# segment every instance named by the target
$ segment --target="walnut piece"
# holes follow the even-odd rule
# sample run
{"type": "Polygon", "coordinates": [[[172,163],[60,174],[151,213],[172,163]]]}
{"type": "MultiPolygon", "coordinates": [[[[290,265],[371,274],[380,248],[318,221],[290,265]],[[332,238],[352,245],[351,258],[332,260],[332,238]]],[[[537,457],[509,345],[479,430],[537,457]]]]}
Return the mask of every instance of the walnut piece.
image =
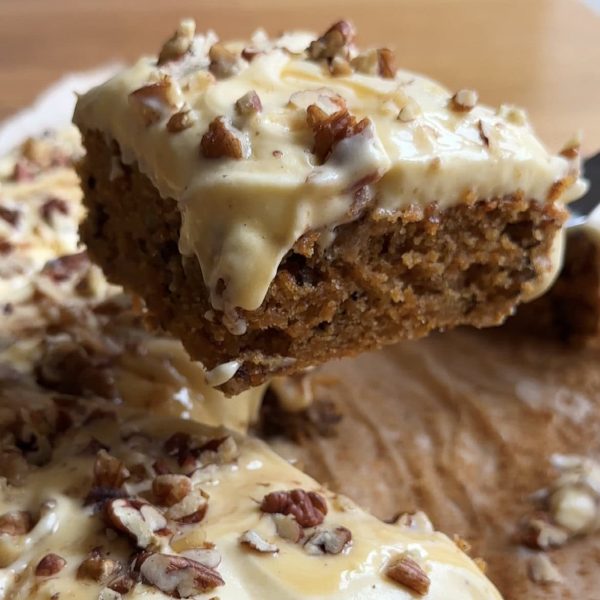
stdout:
{"type": "Polygon", "coordinates": [[[327,59],[332,59],[339,55],[347,59],[349,54],[350,46],[354,40],[356,33],[353,25],[349,21],[341,20],[333,25],[319,38],[311,43],[307,49],[309,57],[314,60],[327,59]]]}
{"type": "Polygon", "coordinates": [[[161,512],[150,504],[142,500],[137,499],[117,498],[105,504],[105,519],[108,525],[119,531],[126,533],[133,539],[138,547],[144,549],[156,542],[156,532],[166,527],[167,521],[161,512]]]}
{"type": "Polygon", "coordinates": [[[241,116],[248,116],[256,114],[262,111],[262,105],[259,95],[253,90],[251,90],[238,99],[235,104],[236,110],[241,116]]]}
{"type": "Polygon", "coordinates": [[[347,109],[341,109],[329,115],[318,106],[312,103],[307,109],[307,122],[313,131],[314,137],[314,145],[312,151],[322,165],[329,157],[338,143],[344,139],[351,137],[360,133],[366,129],[370,123],[369,119],[365,118],[358,122],[354,116],[349,113],[347,109]]]}
{"type": "Polygon", "coordinates": [[[318,528],[308,540],[304,543],[304,548],[307,553],[311,555],[315,555],[330,554],[335,555],[339,554],[351,543],[352,537],[351,531],[344,527],[338,527],[334,529],[318,528]]]}
{"type": "Polygon", "coordinates": [[[41,577],[49,577],[55,575],[61,571],[66,564],[66,560],[57,554],[49,553],[40,560],[35,569],[35,575],[41,577]]]}
{"type": "Polygon", "coordinates": [[[279,552],[279,548],[275,545],[270,543],[265,540],[254,530],[247,530],[239,538],[239,543],[252,549],[260,553],[275,553],[279,552]]]}
{"type": "Polygon", "coordinates": [[[325,499],[320,495],[313,491],[307,492],[301,489],[295,489],[287,491],[278,491],[267,494],[263,499],[261,505],[261,511],[267,513],[276,513],[294,516],[301,527],[314,527],[322,523],[327,512],[327,505],[325,499]]]}
{"type": "Polygon", "coordinates": [[[226,583],[216,571],[188,558],[157,553],[152,553],[143,559],[139,567],[143,580],[148,584],[153,586],[164,593],[176,598],[187,598],[208,592],[226,583]]]}
{"type": "Polygon", "coordinates": [[[168,506],[173,506],[185,498],[192,491],[192,486],[190,478],[185,475],[167,474],[163,474],[154,478],[152,485],[152,490],[155,498],[158,504],[168,506]]]}
{"type": "Polygon", "coordinates": [[[238,160],[244,158],[244,146],[241,138],[222,115],[215,118],[209,125],[208,131],[203,135],[200,146],[202,156],[209,159],[225,158],[229,158],[238,160]]]}
{"type": "Polygon", "coordinates": [[[161,66],[169,62],[178,60],[191,50],[196,29],[195,21],[191,19],[184,19],[179,24],[174,34],[165,43],[160,51],[157,64],[161,66]]]}
{"type": "Polygon", "coordinates": [[[451,109],[457,112],[467,112],[473,109],[477,104],[479,98],[476,91],[468,89],[461,89],[452,96],[449,103],[451,109]]]}
{"type": "Polygon", "coordinates": [[[0,516],[0,534],[15,536],[19,535],[23,535],[29,532],[33,525],[30,513],[26,511],[15,511],[13,512],[6,513],[0,516]]]}
{"type": "Polygon", "coordinates": [[[420,596],[425,596],[428,592],[430,585],[430,579],[421,566],[414,560],[405,554],[397,556],[390,561],[386,567],[385,572],[386,576],[395,582],[407,588],[420,596]]]}

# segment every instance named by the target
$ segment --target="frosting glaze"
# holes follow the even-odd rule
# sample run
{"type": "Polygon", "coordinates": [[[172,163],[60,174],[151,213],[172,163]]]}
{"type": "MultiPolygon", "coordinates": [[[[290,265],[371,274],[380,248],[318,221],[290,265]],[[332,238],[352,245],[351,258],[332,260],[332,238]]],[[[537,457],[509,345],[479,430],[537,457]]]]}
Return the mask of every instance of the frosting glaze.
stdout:
{"type": "MultiPolygon", "coordinates": [[[[156,57],[146,57],[79,99],[73,120],[83,131],[98,130],[118,143],[123,161],[137,164],[163,196],[177,199],[182,217],[180,251],[198,258],[214,308],[256,310],[261,304],[281,260],[301,235],[310,230],[334,231],[335,226],[349,220],[356,190],[365,187],[375,215],[389,215],[412,204],[437,203],[442,206],[520,193],[536,201],[569,201],[579,196],[586,186],[580,178],[578,161],[550,155],[534,134],[522,110],[504,106],[496,110],[477,104],[456,109],[450,92],[435,82],[410,72],[372,73],[373,51],[359,54],[350,42],[343,52],[355,67],[333,77],[329,60],[310,60],[305,50],[316,36],[298,31],[270,40],[260,31],[250,41],[218,44],[214,33],[193,37],[194,23],[185,21],[175,36],[187,50],[177,59],[157,65],[156,57]],[[313,153],[314,134],[307,122],[307,106],[316,104],[328,115],[339,109],[339,96],[352,116],[369,119],[367,127],[339,142],[322,165],[313,153]],[[205,157],[200,150],[201,141],[214,119],[222,116],[229,133],[238,141],[241,159],[205,157]],[[259,97],[261,110],[241,113],[235,102],[253,90],[259,97]],[[174,133],[166,126],[174,113],[185,111],[187,127],[174,133]],[[226,48],[227,64],[215,57],[214,47],[226,48]],[[131,93],[148,88],[132,102],[131,93]],[[252,52],[252,61],[240,58],[252,52]]],[[[463,92],[458,98],[473,103],[472,94],[463,92]]]]}
{"type": "MultiPolygon", "coordinates": [[[[429,599],[493,600],[501,597],[475,564],[444,535],[433,531],[426,521],[416,520],[410,525],[387,525],[356,507],[351,501],[328,491],[267,448],[262,442],[175,418],[154,417],[122,409],[109,418],[96,417],[85,426],[53,440],[52,458],[32,466],[19,485],[3,484],[0,500],[0,516],[13,511],[28,511],[34,516],[31,530],[21,535],[0,535],[0,595],[9,600],[63,598],[93,599],[122,597],[109,595],[107,578],[102,583],[76,574],[92,548],[101,547],[101,553],[123,566],[130,564],[133,545],[123,533],[107,529],[102,512],[83,502],[91,488],[96,456],[87,450],[92,439],[110,449],[110,455],[122,461],[132,472],[135,464],[148,466],[149,478],[128,480],[122,486],[123,493],[152,500],[152,464],[164,454],[164,443],[173,433],[188,434],[202,443],[227,436],[228,453],[212,452],[202,455],[190,475],[193,490],[203,490],[209,506],[205,516],[198,524],[184,525],[169,521],[169,534],[155,536],[149,550],[176,556],[210,547],[221,558],[217,570],[225,584],[192,596],[196,598],[247,599],[273,597],[280,599],[313,598],[415,598],[410,590],[383,575],[388,562],[398,555],[413,557],[431,580],[428,593],[421,595],[429,599]],[[321,528],[346,527],[352,534],[352,542],[339,554],[311,555],[303,545],[278,536],[274,518],[259,509],[262,498],[273,491],[299,489],[320,494],[329,508],[321,528]],[[48,553],[58,554],[66,563],[61,571],[50,577],[35,576],[35,566],[48,553]],[[277,552],[258,553],[240,544],[239,537],[248,529],[257,532],[261,538],[277,547],[277,552]]],[[[141,579],[126,593],[126,598],[164,598],[174,596],[141,579]]],[[[33,409],[38,417],[48,398],[21,386],[22,410],[33,409]]],[[[16,392],[6,385],[0,398],[4,423],[11,420],[5,413],[14,407],[10,396],[16,392]]],[[[90,399],[73,411],[83,416],[86,411],[101,407],[90,399]]]]}

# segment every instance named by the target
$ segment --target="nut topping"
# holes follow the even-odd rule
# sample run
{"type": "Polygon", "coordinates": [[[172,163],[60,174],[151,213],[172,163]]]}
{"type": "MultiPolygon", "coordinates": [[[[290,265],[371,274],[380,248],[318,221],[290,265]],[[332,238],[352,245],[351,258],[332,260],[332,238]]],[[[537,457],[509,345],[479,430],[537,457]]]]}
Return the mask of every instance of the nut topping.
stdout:
{"type": "Polygon", "coordinates": [[[148,84],[130,93],[128,98],[130,104],[139,115],[146,126],[150,126],[158,121],[167,113],[173,110],[177,105],[173,83],[170,77],[164,77],[160,82],[148,84]]]}
{"type": "Polygon", "coordinates": [[[203,548],[195,548],[181,552],[181,555],[212,569],[216,569],[221,562],[221,555],[217,549],[211,546],[203,548]]]}
{"type": "Polygon", "coordinates": [[[307,122],[312,129],[314,134],[314,145],[312,151],[315,155],[320,163],[324,163],[329,157],[338,143],[344,139],[351,137],[360,133],[369,125],[370,120],[365,118],[358,122],[354,116],[349,113],[347,109],[341,109],[330,115],[328,115],[314,103],[307,108],[307,122]]]}
{"type": "Polygon", "coordinates": [[[351,531],[344,527],[338,527],[333,529],[318,528],[312,536],[305,542],[304,547],[305,551],[311,555],[315,555],[330,554],[335,555],[339,554],[351,543],[352,537],[351,531]]]}
{"type": "Polygon", "coordinates": [[[197,119],[196,114],[192,110],[188,109],[177,112],[171,116],[166,125],[167,129],[170,133],[178,133],[193,126],[197,119]]]}
{"type": "Polygon", "coordinates": [[[55,575],[61,571],[66,564],[66,560],[56,554],[50,553],[45,556],[40,560],[35,569],[35,575],[41,577],[49,577],[55,575]]]}
{"type": "Polygon", "coordinates": [[[161,66],[169,62],[178,60],[190,51],[192,46],[196,28],[195,20],[190,19],[185,19],[181,21],[172,37],[166,41],[161,50],[159,55],[157,65],[161,66]]]}
{"type": "Polygon", "coordinates": [[[158,504],[169,506],[175,505],[188,495],[192,491],[192,486],[190,478],[184,475],[168,474],[163,474],[154,478],[152,485],[152,490],[158,504]]]}
{"type": "Polygon", "coordinates": [[[276,513],[272,515],[276,528],[277,534],[282,538],[293,543],[299,542],[303,536],[303,531],[301,527],[293,516],[276,513]]]}
{"type": "Polygon", "coordinates": [[[546,550],[552,548],[563,546],[568,540],[569,535],[565,530],[542,519],[534,518],[527,522],[521,538],[524,544],[532,548],[546,550]]]}
{"type": "Polygon", "coordinates": [[[333,25],[318,39],[312,42],[307,49],[309,57],[314,60],[327,59],[332,59],[339,55],[347,59],[350,52],[350,47],[355,37],[355,30],[352,24],[347,21],[341,20],[333,25]]]}
{"type": "Polygon", "coordinates": [[[270,493],[265,496],[261,504],[261,511],[267,513],[277,513],[294,516],[301,527],[313,527],[321,524],[327,512],[327,505],[325,499],[315,492],[307,492],[301,489],[295,489],[288,491],[279,491],[270,493]]]}
{"type": "Polygon", "coordinates": [[[218,78],[226,78],[236,75],[241,70],[243,62],[240,56],[230,50],[224,45],[220,43],[214,43],[211,47],[209,51],[210,67],[209,65],[210,72],[218,78]]]}
{"type": "Polygon", "coordinates": [[[397,69],[395,62],[395,55],[393,51],[387,48],[382,48],[377,50],[378,68],[379,75],[384,78],[391,79],[395,77],[397,69]]]}
{"type": "Polygon", "coordinates": [[[69,210],[68,206],[65,201],[59,198],[53,197],[44,202],[40,209],[40,213],[42,217],[46,223],[52,223],[53,215],[59,213],[63,215],[69,215],[69,210]]]}
{"type": "Polygon", "coordinates": [[[121,566],[117,561],[104,557],[100,548],[94,548],[89,555],[79,566],[77,572],[77,579],[90,580],[100,583],[106,583],[110,577],[114,575],[119,571],[121,566]]]}
{"type": "Polygon", "coordinates": [[[128,470],[122,462],[118,459],[109,454],[106,450],[100,449],[97,454],[94,466],[94,474],[93,487],[108,488],[117,489],[121,487],[130,474],[128,470]]]}
{"type": "Polygon", "coordinates": [[[262,105],[259,95],[253,90],[251,90],[238,99],[235,104],[236,109],[239,114],[244,116],[248,116],[256,114],[262,111],[262,105]]]}
{"type": "Polygon", "coordinates": [[[187,598],[208,592],[217,587],[224,585],[224,581],[216,571],[188,558],[157,553],[153,553],[143,559],[139,568],[143,579],[146,583],[153,586],[164,593],[176,598],[187,598]]]}
{"type": "Polygon", "coordinates": [[[275,553],[279,552],[279,548],[275,545],[270,543],[265,540],[254,530],[248,530],[239,537],[239,543],[248,547],[260,553],[275,553]]]}
{"type": "Polygon", "coordinates": [[[33,525],[30,513],[25,511],[15,511],[13,512],[6,513],[0,516],[0,534],[15,536],[19,535],[23,535],[29,532],[33,525]]]}
{"type": "Polygon", "coordinates": [[[19,211],[15,209],[15,210],[0,205],[0,218],[6,222],[13,227],[15,227],[18,225],[21,215],[19,211]]]}
{"type": "Polygon", "coordinates": [[[201,142],[201,154],[207,159],[229,158],[238,160],[244,158],[244,146],[240,134],[232,128],[223,116],[215,118],[210,124],[208,130],[203,136],[201,142]]]}
{"type": "Polygon", "coordinates": [[[385,569],[385,573],[388,578],[414,592],[420,596],[425,596],[428,592],[430,585],[430,579],[421,566],[414,560],[405,554],[402,554],[392,559],[385,569]]]}
{"type": "Polygon", "coordinates": [[[561,583],[564,581],[562,576],[556,567],[548,556],[544,554],[537,554],[530,559],[529,564],[529,575],[532,581],[536,583],[546,584],[555,583],[561,583]]]}
{"type": "Polygon", "coordinates": [[[201,490],[195,489],[188,494],[179,502],[171,506],[166,512],[166,517],[183,524],[187,524],[198,523],[202,521],[208,509],[208,502],[201,490]]]}
{"type": "Polygon", "coordinates": [[[118,498],[107,503],[105,509],[105,518],[108,525],[129,535],[140,548],[147,548],[156,541],[156,532],[166,527],[167,522],[164,516],[152,505],[141,500],[135,499],[118,498]]]}
{"type": "Polygon", "coordinates": [[[468,89],[461,89],[453,95],[450,101],[450,106],[452,110],[459,112],[467,112],[473,109],[477,103],[479,98],[476,91],[468,89]]]}

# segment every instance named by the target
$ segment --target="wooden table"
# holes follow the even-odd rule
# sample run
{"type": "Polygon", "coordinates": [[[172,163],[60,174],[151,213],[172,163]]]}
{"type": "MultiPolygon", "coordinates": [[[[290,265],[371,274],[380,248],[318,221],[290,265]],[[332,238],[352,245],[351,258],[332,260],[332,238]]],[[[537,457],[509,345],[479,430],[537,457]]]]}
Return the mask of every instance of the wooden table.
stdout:
{"type": "Polygon", "coordinates": [[[600,17],[577,0],[328,0],[231,0],[149,0],[130,2],[119,0],[0,0],[0,120],[32,101],[43,88],[68,71],[90,68],[114,59],[132,59],[142,52],[155,52],[182,16],[195,16],[200,29],[215,28],[223,37],[244,36],[260,25],[273,32],[300,27],[322,30],[341,15],[356,21],[363,43],[385,43],[395,48],[402,67],[428,73],[453,88],[475,87],[487,103],[513,102],[528,108],[540,133],[551,148],[556,149],[579,128],[584,131],[586,152],[600,149],[600,17]]]}

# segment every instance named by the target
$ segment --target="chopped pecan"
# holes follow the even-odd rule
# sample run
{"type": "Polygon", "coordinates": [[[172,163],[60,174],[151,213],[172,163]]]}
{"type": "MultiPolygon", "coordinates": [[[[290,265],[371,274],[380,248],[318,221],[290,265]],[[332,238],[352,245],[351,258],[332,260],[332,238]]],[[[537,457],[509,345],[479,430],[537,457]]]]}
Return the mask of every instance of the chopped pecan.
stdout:
{"type": "Polygon", "coordinates": [[[294,490],[272,492],[266,495],[263,499],[261,505],[261,511],[267,513],[278,513],[286,515],[293,515],[301,527],[313,527],[321,524],[327,512],[327,505],[325,499],[317,493],[312,491],[308,492],[301,489],[292,489],[294,490]]]}
{"type": "Polygon", "coordinates": [[[299,542],[303,536],[303,531],[301,527],[293,516],[276,513],[272,515],[278,535],[282,538],[293,543],[299,542]]]}
{"type": "Polygon", "coordinates": [[[408,98],[405,105],[401,108],[398,114],[398,120],[405,122],[410,122],[416,119],[419,115],[421,111],[419,106],[416,101],[412,98],[408,98]]]}
{"type": "Polygon", "coordinates": [[[531,548],[546,550],[552,548],[563,546],[568,541],[569,535],[567,531],[562,528],[550,523],[543,518],[533,518],[525,522],[520,538],[523,544],[531,548]]]}
{"type": "Polygon", "coordinates": [[[49,553],[40,560],[35,569],[35,575],[41,577],[49,577],[55,575],[61,571],[66,564],[66,560],[57,554],[49,553]]]}
{"type": "Polygon", "coordinates": [[[415,560],[404,554],[396,557],[389,562],[384,572],[388,578],[421,596],[425,596],[428,592],[430,585],[430,579],[421,566],[415,560]]]}
{"type": "Polygon", "coordinates": [[[449,102],[450,106],[454,111],[461,112],[467,112],[473,109],[476,105],[479,99],[476,91],[468,89],[461,89],[453,95],[449,102]]]}
{"type": "Polygon", "coordinates": [[[575,535],[592,532],[598,525],[598,518],[600,514],[600,508],[598,504],[598,496],[591,489],[579,484],[559,486],[552,494],[549,499],[550,513],[554,522],[559,526],[568,531],[571,535],[575,535]]]}
{"type": "Polygon", "coordinates": [[[190,109],[186,109],[177,112],[171,116],[167,123],[167,130],[171,133],[178,133],[193,126],[197,119],[196,114],[190,109]]]}
{"type": "Polygon", "coordinates": [[[210,72],[218,78],[225,78],[230,77],[236,74],[241,70],[242,64],[241,56],[233,52],[221,43],[215,43],[210,47],[209,54],[210,64],[209,66],[210,72]]]}
{"type": "Polygon", "coordinates": [[[15,182],[19,182],[30,181],[34,178],[37,173],[37,169],[28,161],[24,159],[19,159],[15,164],[10,179],[15,182]]]}
{"type": "Polygon", "coordinates": [[[338,77],[351,75],[354,72],[350,64],[347,59],[337,56],[330,60],[329,67],[330,73],[334,76],[338,77]]]}
{"type": "Polygon", "coordinates": [[[77,574],[77,579],[90,580],[104,584],[121,569],[120,562],[104,557],[101,548],[94,548],[78,567],[77,574]]]}
{"type": "Polygon", "coordinates": [[[354,116],[349,113],[347,109],[342,109],[328,115],[314,103],[307,108],[307,122],[312,129],[314,134],[314,145],[312,151],[315,155],[320,163],[324,163],[329,157],[338,143],[344,139],[351,137],[360,133],[366,129],[370,123],[369,119],[365,118],[358,122],[354,116]]]}
{"type": "Polygon", "coordinates": [[[200,448],[200,458],[203,464],[218,463],[224,464],[235,461],[239,456],[239,449],[235,439],[231,436],[226,436],[221,438],[215,438],[204,444],[200,448]]]}
{"type": "Polygon", "coordinates": [[[238,99],[235,104],[236,109],[239,114],[245,116],[256,114],[262,111],[262,105],[259,95],[253,90],[251,90],[238,99]]]}
{"type": "Polygon", "coordinates": [[[265,540],[254,530],[247,530],[239,538],[239,543],[252,549],[260,553],[275,553],[279,552],[279,548],[275,545],[270,543],[265,540]]]}
{"type": "Polygon", "coordinates": [[[393,51],[387,48],[381,48],[377,50],[378,68],[379,75],[384,78],[391,79],[395,77],[397,69],[395,62],[395,55],[393,51]]]}
{"type": "Polygon", "coordinates": [[[562,583],[564,580],[561,574],[548,556],[544,554],[536,554],[529,561],[528,568],[528,572],[531,579],[534,583],[548,584],[555,583],[562,583]]]}
{"type": "Polygon", "coordinates": [[[208,592],[220,586],[224,585],[224,581],[217,571],[188,558],[158,553],[151,553],[138,562],[140,573],[144,581],[164,593],[176,598],[187,598],[208,592]]]}
{"type": "Polygon", "coordinates": [[[120,498],[112,500],[105,505],[105,519],[107,524],[117,530],[128,534],[140,548],[147,548],[156,541],[156,533],[166,527],[167,521],[160,511],[147,502],[137,499],[120,498]]]}
{"type": "Polygon", "coordinates": [[[559,199],[568,188],[572,186],[575,182],[578,177],[574,174],[570,174],[558,180],[553,183],[550,188],[547,195],[547,201],[553,202],[559,199]]]}
{"type": "Polygon", "coordinates": [[[165,77],[157,83],[151,83],[133,91],[129,95],[129,102],[132,107],[139,115],[146,126],[150,126],[158,121],[167,113],[176,108],[177,103],[174,96],[174,90],[173,83],[170,77],[165,77]]]}
{"type": "Polygon", "coordinates": [[[51,223],[54,214],[59,213],[63,215],[69,215],[69,208],[66,202],[59,198],[54,197],[45,201],[40,208],[40,213],[45,222],[51,223]]]}
{"type": "Polygon", "coordinates": [[[309,57],[314,60],[327,59],[332,59],[336,56],[348,57],[350,46],[354,40],[356,33],[353,25],[349,21],[341,20],[333,25],[319,38],[311,43],[307,49],[309,57]]]}
{"type": "Polygon", "coordinates": [[[42,274],[49,277],[54,281],[59,283],[70,279],[74,274],[82,271],[90,265],[86,251],[62,256],[58,258],[48,261],[44,266],[42,270],[42,274]]]}
{"type": "Polygon", "coordinates": [[[200,146],[201,154],[206,158],[212,159],[223,158],[230,158],[238,160],[244,158],[244,145],[239,133],[235,131],[223,116],[215,118],[209,125],[208,131],[203,135],[200,146]]]}
{"type": "Polygon", "coordinates": [[[94,473],[93,486],[103,488],[113,488],[117,489],[121,487],[130,474],[123,462],[109,454],[106,450],[102,449],[97,452],[94,467],[94,473]]]}
{"type": "Polygon", "coordinates": [[[490,147],[490,139],[492,134],[492,130],[490,124],[479,119],[477,125],[480,137],[485,147],[490,147]]]}
{"type": "Polygon", "coordinates": [[[207,499],[201,490],[195,489],[185,496],[183,499],[169,507],[165,514],[170,519],[185,524],[198,523],[202,521],[208,509],[208,503],[207,499]]]}
{"type": "Polygon", "coordinates": [[[27,533],[31,530],[33,523],[30,513],[26,511],[15,511],[6,513],[0,516],[0,534],[10,535],[12,536],[23,535],[27,533]]]}
{"type": "Polygon", "coordinates": [[[168,474],[163,474],[154,478],[152,485],[152,490],[158,504],[169,506],[176,504],[188,495],[192,491],[192,486],[190,478],[184,475],[168,474]]]}
{"type": "Polygon", "coordinates": [[[181,552],[181,555],[197,562],[209,568],[216,569],[221,562],[221,555],[217,549],[209,543],[206,547],[200,548],[195,548],[181,552]]]}
{"type": "Polygon", "coordinates": [[[159,54],[157,64],[160,66],[172,61],[176,61],[180,59],[189,52],[192,46],[196,28],[195,20],[190,19],[184,19],[179,24],[173,35],[164,44],[159,54]]]}
{"type": "Polygon", "coordinates": [[[0,218],[15,228],[18,224],[21,216],[21,213],[16,209],[11,209],[7,207],[0,205],[0,218]]]}
{"type": "Polygon", "coordinates": [[[307,540],[304,545],[304,548],[308,554],[314,555],[329,554],[335,555],[339,554],[351,543],[352,537],[351,531],[344,527],[338,527],[334,529],[318,528],[307,540]]]}

